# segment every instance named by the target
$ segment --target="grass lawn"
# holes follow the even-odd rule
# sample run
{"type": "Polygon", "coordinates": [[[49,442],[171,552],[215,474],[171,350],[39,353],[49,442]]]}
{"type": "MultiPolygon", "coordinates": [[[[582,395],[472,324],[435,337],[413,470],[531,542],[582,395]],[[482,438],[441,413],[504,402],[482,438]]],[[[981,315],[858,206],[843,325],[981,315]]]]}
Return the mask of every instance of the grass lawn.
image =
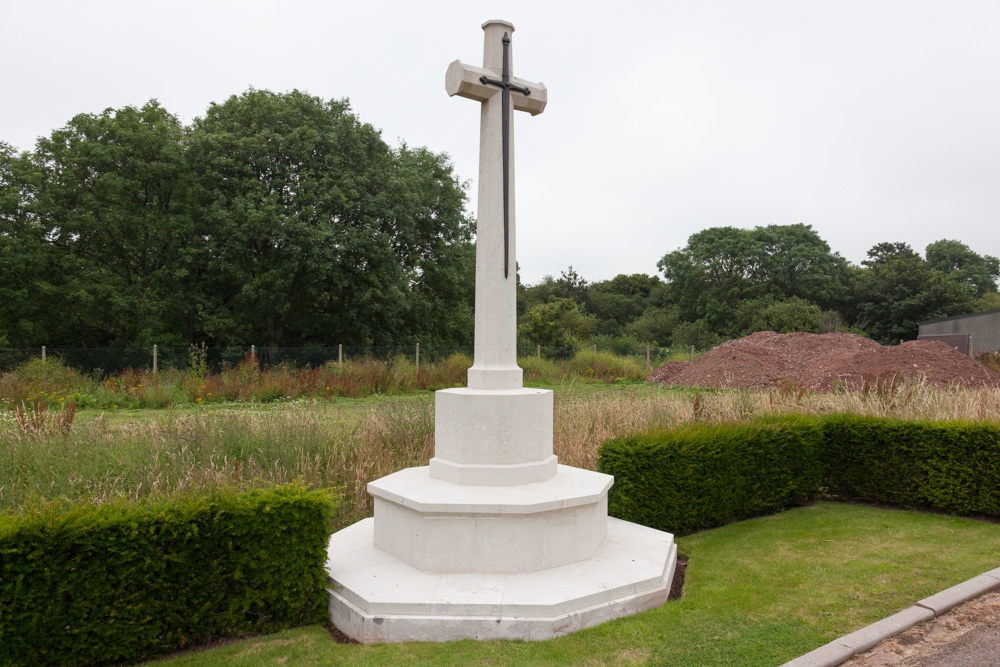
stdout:
{"type": "Polygon", "coordinates": [[[905,608],[917,600],[1000,565],[1000,525],[961,518],[826,502],[695,534],[678,540],[681,552],[690,559],[683,599],[633,617],[611,622],[547,642],[465,641],[446,644],[418,643],[362,646],[336,644],[323,627],[306,627],[178,656],[161,663],[176,667],[192,665],[383,665],[401,662],[490,665],[569,664],[778,665],[842,635],[905,608]]]}

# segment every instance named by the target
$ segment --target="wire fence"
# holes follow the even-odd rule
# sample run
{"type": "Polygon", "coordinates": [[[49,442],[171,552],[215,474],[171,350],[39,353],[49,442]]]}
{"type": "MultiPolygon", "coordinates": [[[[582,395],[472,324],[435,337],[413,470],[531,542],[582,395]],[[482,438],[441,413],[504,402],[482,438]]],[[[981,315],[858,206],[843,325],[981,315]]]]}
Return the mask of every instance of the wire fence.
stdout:
{"type": "MultiPolygon", "coordinates": [[[[413,344],[402,346],[362,346],[266,347],[254,345],[219,347],[190,346],[184,347],[104,348],[0,348],[0,372],[5,372],[33,359],[57,359],[66,366],[95,377],[106,377],[130,369],[164,370],[168,369],[185,370],[201,366],[211,373],[233,367],[247,359],[254,359],[263,367],[285,365],[292,368],[318,367],[327,364],[367,358],[390,360],[404,356],[418,365],[436,363],[458,353],[473,358],[474,346],[445,346],[413,344]]],[[[518,346],[518,356],[552,360],[565,360],[582,351],[605,352],[634,358],[652,368],[672,359],[690,356],[692,361],[698,351],[693,347],[664,347],[652,345],[625,344],[620,346],[606,347],[588,345],[578,348],[565,348],[534,346],[518,346]]]]}

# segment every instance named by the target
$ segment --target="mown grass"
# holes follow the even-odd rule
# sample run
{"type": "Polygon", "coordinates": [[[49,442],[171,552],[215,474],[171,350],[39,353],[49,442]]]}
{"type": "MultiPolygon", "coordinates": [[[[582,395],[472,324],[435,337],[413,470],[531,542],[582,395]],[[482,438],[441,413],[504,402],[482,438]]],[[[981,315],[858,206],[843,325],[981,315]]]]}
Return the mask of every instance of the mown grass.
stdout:
{"type": "Polygon", "coordinates": [[[440,665],[626,665],[630,664],[711,665],[778,665],[849,632],[901,610],[917,600],[995,567],[1000,557],[1000,526],[967,519],[824,502],[695,534],[678,540],[681,551],[689,558],[684,597],[663,607],[546,642],[465,641],[446,644],[414,643],[363,646],[335,644],[324,627],[302,628],[177,657],[161,663],[175,667],[229,665],[379,665],[405,662],[440,665]]]}

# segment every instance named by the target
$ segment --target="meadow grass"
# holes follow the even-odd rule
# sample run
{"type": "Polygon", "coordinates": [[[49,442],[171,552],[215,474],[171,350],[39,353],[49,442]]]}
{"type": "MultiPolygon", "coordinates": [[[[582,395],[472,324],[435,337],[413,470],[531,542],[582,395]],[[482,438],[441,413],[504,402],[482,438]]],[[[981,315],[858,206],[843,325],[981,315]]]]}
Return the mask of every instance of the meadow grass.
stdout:
{"type": "Polygon", "coordinates": [[[1000,526],[961,518],[818,501],[813,505],[697,533],[678,540],[680,551],[689,558],[683,598],[635,616],[614,621],[546,642],[503,641],[364,645],[335,644],[326,629],[318,626],[297,629],[179,656],[161,663],[174,667],[232,665],[379,665],[406,662],[440,665],[623,665],[636,664],[775,666],[904,608],[922,598],[995,567],[1000,557],[1000,526]]]}
{"type": "MultiPolygon", "coordinates": [[[[161,410],[79,410],[67,428],[54,413],[44,429],[23,428],[13,412],[0,412],[0,508],[17,506],[30,497],[129,498],[223,485],[247,488],[297,480],[316,486],[341,488],[346,497],[344,523],[369,515],[372,501],[365,490],[368,482],[406,467],[425,464],[433,454],[433,393],[415,392],[409,394],[324,400],[304,399],[267,404],[225,403],[161,410]]],[[[727,422],[785,413],[826,414],[840,412],[908,418],[1000,420],[1000,390],[940,390],[920,385],[904,385],[882,391],[824,394],[783,390],[758,391],[673,389],[634,383],[591,383],[573,380],[549,385],[555,391],[554,450],[563,464],[594,470],[600,442],[648,428],[668,427],[694,421],[727,422]]]]}

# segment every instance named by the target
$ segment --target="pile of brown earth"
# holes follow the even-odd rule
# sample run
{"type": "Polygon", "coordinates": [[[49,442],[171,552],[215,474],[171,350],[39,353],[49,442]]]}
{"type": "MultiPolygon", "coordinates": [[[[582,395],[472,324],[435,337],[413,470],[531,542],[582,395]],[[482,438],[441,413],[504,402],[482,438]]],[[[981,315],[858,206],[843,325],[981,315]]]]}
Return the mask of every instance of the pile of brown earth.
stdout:
{"type": "Polygon", "coordinates": [[[910,341],[897,346],[883,346],[862,336],[841,333],[821,334],[797,333],[783,334],[767,331],[729,341],[707,352],[694,362],[673,361],[657,369],[647,377],[647,381],[675,385],[730,388],[766,388],[791,383],[812,390],[827,391],[839,387],[855,389],[883,378],[919,379],[935,386],[1000,387],[1000,375],[939,341],[910,341]]]}

